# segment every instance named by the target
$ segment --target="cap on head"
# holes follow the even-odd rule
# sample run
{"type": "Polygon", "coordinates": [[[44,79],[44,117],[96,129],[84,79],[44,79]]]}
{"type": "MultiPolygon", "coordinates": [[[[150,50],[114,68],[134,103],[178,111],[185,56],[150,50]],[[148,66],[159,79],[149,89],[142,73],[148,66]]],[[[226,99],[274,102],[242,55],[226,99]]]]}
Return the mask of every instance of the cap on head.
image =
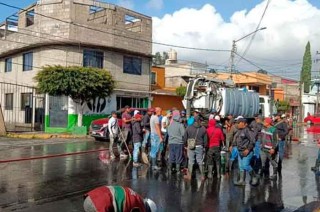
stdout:
{"type": "Polygon", "coordinates": [[[157,207],[154,201],[150,199],[146,198],[145,200],[144,198],[144,201],[146,209],[147,212],[155,212],[157,211],[157,207]]]}
{"type": "Polygon", "coordinates": [[[236,122],[238,119],[243,119],[245,117],[241,116],[237,116],[239,117],[235,118],[236,122]]]}
{"type": "Polygon", "coordinates": [[[186,114],[186,112],[187,111],[183,110],[182,109],[181,114],[186,114]]]}
{"type": "Polygon", "coordinates": [[[214,118],[216,121],[220,121],[220,116],[216,115],[214,118]]]}
{"type": "Polygon", "coordinates": [[[243,118],[238,118],[237,121],[237,123],[242,123],[240,122],[247,123],[247,119],[246,119],[242,117],[243,118]]]}
{"type": "Polygon", "coordinates": [[[287,115],[283,114],[282,113],[281,118],[286,118],[286,116],[287,115]]]}
{"type": "Polygon", "coordinates": [[[134,115],[134,118],[137,119],[141,119],[142,117],[142,115],[138,113],[134,115]]]}
{"type": "Polygon", "coordinates": [[[212,113],[216,113],[217,112],[216,109],[212,109],[211,112],[212,113]]]}
{"type": "Polygon", "coordinates": [[[137,113],[138,114],[141,112],[139,110],[135,110],[134,113],[134,117],[137,113]]]}
{"type": "Polygon", "coordinates": [[[166,113],[167,115],[171,115],[172,114],[171,110],[167,110],[166,113]]]}
{"type": "Polygon", "coordinates": [[[266,117],[264,120],[264,122],[271,125],[273,121],[270,117],[266,117]]]}
{"type": "Polygon", "coordinates": [[[111,114],[114,115],[112,114],[117,114],[116,111],[112,111],[111,114]]]}
{"type": "Polygon", "coordinates": [[[192,112],[200,113],[201,112],[197,109],[192,112]]]}
{"type": "Polygon", "coordinates": [[[130,109],[130,106],[127,105],[123,108],[127,109],[130,109]]]}
{"type": "Polygon", "coordinates": [[[195,116],[194,119],[195,124],[196,122],[200,122],[201,120],[202,119],[198,116],[195,116]]]}

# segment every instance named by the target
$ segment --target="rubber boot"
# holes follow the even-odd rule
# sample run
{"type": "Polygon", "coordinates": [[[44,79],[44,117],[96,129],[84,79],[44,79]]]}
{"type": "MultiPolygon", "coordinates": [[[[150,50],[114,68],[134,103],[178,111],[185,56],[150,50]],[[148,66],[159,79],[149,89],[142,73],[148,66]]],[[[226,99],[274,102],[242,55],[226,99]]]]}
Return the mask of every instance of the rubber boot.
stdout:
{"type": "Polygon", "coordinates": [[[257,186],[259,182],[259,180],[254,170],[250,171],[249,173],[251,177],[251,185],[253,186],[257,186]]]}
{"type": "Polygon", "coordinates": [[[275,167],[273,169],[273,175],[270,176],[270,180],[275,181],[277,180],[277,171],[279,171],[279,168],[275,167]]]}
{"type": "Polygon", "coordinates": [[[204,172],[205,168],[204,165],[200,165],[199,167],[201,176],[201,181],[204,181],[205,179],[205,170],[204,172]]]}
{"type": "Polygon", "coordinates": [[[228,168],[230,175],[232,173],[233,167],[233,163],[234,161],[233,160],[229,160],[228,164],[228,168]]]}
{"type": "MultiPolygon", "coordinates": [[[[279,175],[280,178],[282,175],[282,159],[279,159],[278,164],[277,171],[279,175]]],[[[271,177],[270,178],[271,180],[271,177]]]]}
{"type": "Polygon", "coordinates": [[[316,160],[315,165],[314,167],[311,167],[311,171],[316,172],[320,171],[319,170],[320,162],[319,160],[316,160]]]}
{"type": "Polygon", "coordinates": [[[169,168],[169,173],[174,174],[176,172],[175,168],[175,164],[171,163],[170,164],[168,168],[169,168]]]}
{"type": "Polygon", "coordinates": [[[235,182],[234,181],[234,185],[239,186],[245,186],[246,184],[245,180],[246,172],[244,171],[240,171],[239,177],[239,181],[235,182]]]}
{"type": "Polygon", "coordinates": [[[189,180],[191,180],[192,176],[193,168],[193,164],[188,166],[188,170],[187,175],[184,176],[184,179],[189,180]]]}
{"type": "Polygon", "coordinates": [[[216,167],[217,174],[217,178],[221,178],[221,168],[220,164],[217,164],[216,167]]]}
{"type": "Polygon", "coordinates": [[[207,175],[209,179],[212,179],[213,175],[212,177],[213,167],[213,165],[208,165],[208,175],[207,175]]]}
{"type": "Polygon", "coordinates": [[[176,174],[180,175],[181,171],[181,165],[180,164],[176,164],[176,174]]]}
{"type": "Polygon", "coordinates": [[[151,158],[152,164],[152,169],[156,171],[160,170],[161,168],[157,166],[157,158],[151,158]]]}

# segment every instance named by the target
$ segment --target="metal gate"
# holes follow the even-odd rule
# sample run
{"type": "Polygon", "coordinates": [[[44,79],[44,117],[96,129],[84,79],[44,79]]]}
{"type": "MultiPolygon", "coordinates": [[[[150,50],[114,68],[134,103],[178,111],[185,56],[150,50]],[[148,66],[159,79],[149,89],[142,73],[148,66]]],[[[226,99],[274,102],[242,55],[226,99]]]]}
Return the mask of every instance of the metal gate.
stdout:
{"type": "Polygon", "coordinates": [[[16,84],[12,83],[0,82],[0,103],[2,106],[2,111],[4,119],[5,124],[7,131],[15,131],[13,132],[22,131],[33,131],[35,130],[40,131],[44,130],[45,99],[45,95],[36,93],[36,87],[26,85],[16,84]]]}

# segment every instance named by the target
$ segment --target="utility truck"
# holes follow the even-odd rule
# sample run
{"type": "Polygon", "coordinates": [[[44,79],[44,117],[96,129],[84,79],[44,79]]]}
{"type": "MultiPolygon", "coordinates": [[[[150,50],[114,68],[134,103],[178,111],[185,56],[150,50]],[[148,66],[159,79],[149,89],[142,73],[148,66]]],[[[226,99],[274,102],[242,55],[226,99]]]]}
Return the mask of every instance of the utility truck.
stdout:
{"type": "MultiPolygon", "coordinates": [[[[245,89],[235,87],[232,81],[226,81],[200,76],[194,78],[190,78],[187,87],[185,96],[183,102],[183,104],[186,109],[188,118],[192,110],[199,110],[203,115],[208,114],[214,110],[222,117],[226,117],[227,115],[231,114],[235,117],[240,116],[247,118],[253,118],[255,114],[257,114],[260,112],[269,111],[267,104],[260,104],[259,99],[259,95],[257,92],[245,89]]],[[[268,114],[260,114],[265,116],[268,114]]]]}

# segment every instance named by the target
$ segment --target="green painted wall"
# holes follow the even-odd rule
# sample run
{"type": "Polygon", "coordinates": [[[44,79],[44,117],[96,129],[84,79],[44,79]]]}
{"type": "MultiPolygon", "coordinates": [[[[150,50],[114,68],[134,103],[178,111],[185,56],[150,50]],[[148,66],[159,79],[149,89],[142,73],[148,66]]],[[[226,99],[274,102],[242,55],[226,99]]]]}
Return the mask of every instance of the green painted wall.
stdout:
{"type": "Polygon", "coordinates": [[[109,117],[105,114],[97,114],[87,115],[83,115],[83,123],[84,129],[83,127],[79,128],[77,127],[77,123],[78,115],[76,114],[69,114],[68,117],[68,125],[66,128],[50,127],[50,116],[48,115],[45,116],[45,132],[50,133],[68,133],[83,134],[83,133],[88,131],[89,128],[92,121],[97,119],[109,117]]]}

